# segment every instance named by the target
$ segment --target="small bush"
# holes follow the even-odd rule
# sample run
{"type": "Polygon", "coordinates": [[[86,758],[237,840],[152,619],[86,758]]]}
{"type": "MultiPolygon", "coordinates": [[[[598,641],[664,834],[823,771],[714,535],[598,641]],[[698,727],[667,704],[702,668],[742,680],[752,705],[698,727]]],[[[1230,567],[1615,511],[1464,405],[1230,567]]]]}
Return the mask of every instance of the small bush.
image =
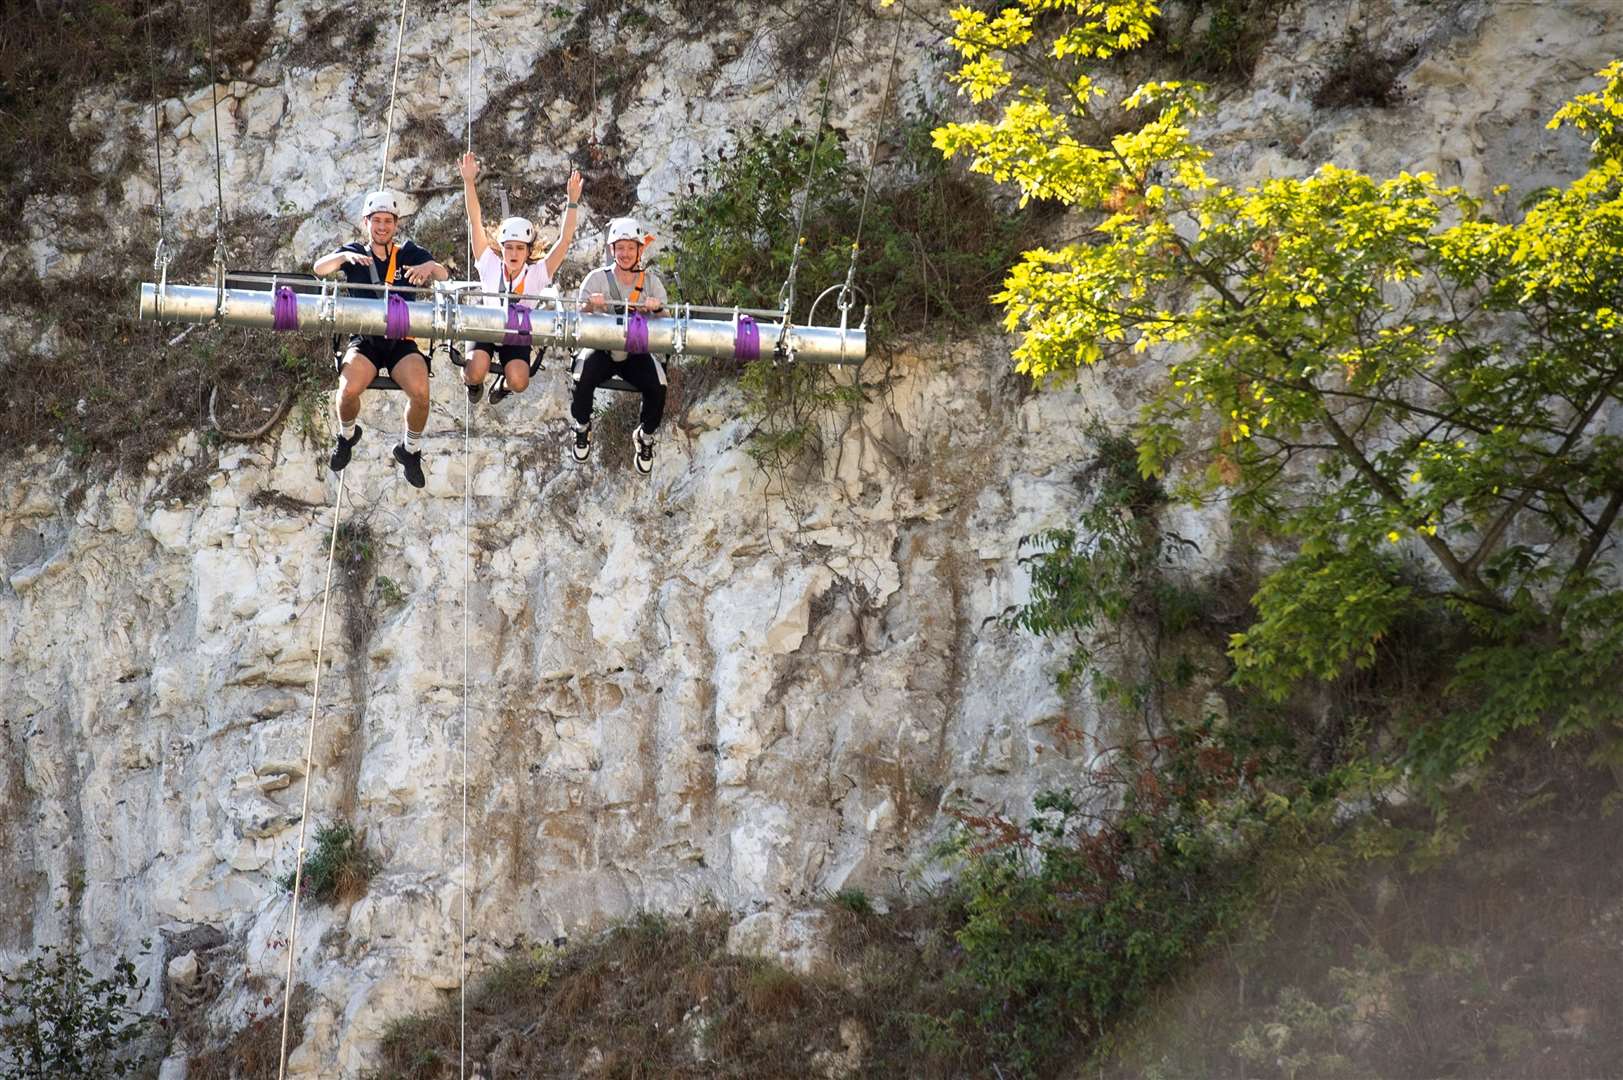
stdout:
{"type": "Polygon", "coordinates": [[[1355,29],[1349,29],[1343,43],[1343,52],[1338,62],[1327,74],[1311,100],[1315,108],[1363,107],[1388,108],[1404,103],[1405,95],[1398,74],[1418,54],[1418,46],[1412,44],[1376,46],[1355,29]]]}
{"type": "Polygon", "coordinates": [[[832,895],[832,903],[856,916],[870,916],[875,914],[876,910],[872,901],[865,891],[859,888],[847,886],[832,895]]]}
{"type": "Polygon", "coordinates": [[[854,408],[864,400],[861,386],[841,381],[831,366],[802,364],[788,365],[759,362],[747,365],[740,380],[749,417],[757,422],[746,450],[760,467],[783,480],[798,460],[820,458],[823,445],[822,419],[843,407],[854,408]]]}
{"type": "Polygon", "coordinates": [[[1274,35],[1280,14],[1290,0],[1189,0],[1181,20],[1164,19],[1150,49],[1164,53],[1180,76],[1243,83],[1250,79],[1263,50],[1274,35]]]}
{"type": "MultiPolygon", "coordinates": [[[[315,850],[306,858],[301,888],[303,897],[314,901],[331,903],[355,899],[364,894],[366,885],[377,870],[376,862],[364,849],[363,841],[349,824],[339,823],[323,827],[317,832],[315,850]]],[[[279,878],[279,885],[290,891],[294,888],[295,874],[291,871],[279,878]]]]}
{"type": "MultiPolygon", "coordinates": [[[[877,172],[863,218],[864,171],[849,159],[843,135],[831,131],[816,141],[799,126],[772,133],[757,127],[743,133],[737,150],[705,165],[673,212],[670,265],[684,300],[694,303],[776,308],[796,247],[795,225],[810,178],[797,280],[797,318],[804,318],[816,293],[844,280],[860,217],[864,221],[855,284],[867,291],[872,307],[870,330],[878,337],[935,327],[956,330],[989,319],[995,312],[989,298],[1016,254],[1034,240],[1039,207],[1004,213],[991,202],[988,185],[945,160],[930,147],[930,120],[905,124],[893,157],[877,172]]],[[[821,323],[838,317],[826,299],[817,314],[821,323]]]]}
{"type": "Polygon", "coordinates": [[[1097,451],[1075,479],[1085,501],[1075,524],[1021,538],[1022,558],[1031,578],[1030,600],[1005,614],[1005,624],[1045,636],[1068,638],[1071,651],[1057,678],[1062,691],[1086,676],[1101,698],[1138,713],[1159,714],[1159,697],[1188,683],[1195,673],[1193,663],[1184,650],[1163,647],[1199,622],[1203,614],[1197,597],[1172,571],[1186,542],[1162,529],[1159,515],[1171,500],[1159,481],[1138,472],[1138,447],[1128,438],[1096,424],[1088,432],[1097,451]]]}
{"type": "MultiPolygon", "coordinates": [[[[1010,260],[1032,239],[1036,211],[1001,212],[989,201],[987,186],[941,158],[930,146],[928,122],[905,126],[897,155],[880,170],[863,218],[864,173],[848,159],[844,138],[835,131],[817,139],[796,126],[772,134],[756,127],[742,134],[738,148],[703,167],[672,215],[672,252],[666,259],[679,298],[690,303],[776,309],[800,238],[794,319],[810,319],[812,301],[824,288],[844,282],[860,218],[863,223],[851,323],[862,319],[864,301],[869,305],[869,353],[890,334],[966,328],[992,316],[990,297],[1010,260]],[[809,190],[802,228],[795,232],[804,193],[809,190]]],[[[795,462],[821,452],[821,418],[863,401],[862,389],[827,365],[780,366],[760,361],[746,367],[742,381],[750,416],[760,421],[748,448],[761,467],[781,475],[795,462]]],[[[831,296],[814,313],[820,326],[839,321],[831,296]]]]}
{"type": "Polygon", "coordinates": [[[40,953],[0,985],[0,1080],[38,1080],[45,1077],[103,1078],[137,1075],[154,1061],[153,1055],[140,1051],[139,1043],[152,1032],[152,1019],[136,1012],[134,1006],[147,982],[137,978],[134,962],[120,955],[108,977],[95,978],[85,966],[77,949],[43,946],[40,953]]]}

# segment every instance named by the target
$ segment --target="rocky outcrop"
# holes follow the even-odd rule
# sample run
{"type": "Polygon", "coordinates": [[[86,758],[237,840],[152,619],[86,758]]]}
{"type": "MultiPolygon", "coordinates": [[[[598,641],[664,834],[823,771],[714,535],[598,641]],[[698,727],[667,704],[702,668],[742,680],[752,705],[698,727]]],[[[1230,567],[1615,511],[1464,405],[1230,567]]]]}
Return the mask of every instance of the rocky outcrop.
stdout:
{"type": "MultiPolygon", "coordinates": [[[[1069,521],[1076,508],[1075,476],[1090,455],[1082,420],[1131,416],[1138,372],[1117,372],[1038,394],[1008,372],[1008,341],[993,334],[975,341],[913,344],[863,370],[866,404],[826,420],[823,453],[788,475],[763,473],[746,453],[750,431],[735,390],[674,402],[652,477],[637,477],[614,444],[580,467],[563,450],[565,375],[545,372],[527,394],[478,411],[464,459],[460,392],[444,372],[436,382],[425,491],[410,490],[388,465],[399,401],[370,394],[341,515],[349,523],[329,614],[319,703],[312,692],[335,483],[296,426],[220,454],[200,500],[166,501],[163,475],[204,450],[190,438],[139,475],[86,480],[39,452],[0,468],[0,736],[4,741],[0,963],[74,933],[110,954],[155,931],[221,930],[241,963],[151,955],[154,1003],[165,981],[209,1005],[216,1031],[240,1025],[287,966],[289,898],[275,880],[292,866],[307,785],[311,823],[352,823],[382,867],[364,898],[346,906],[302,908],[295,968],[314,993],[294,1074],[356,1076],[388,1020],[457,985],[462,904],[474,973],[512,944],[592,927],[640,909],[683,910],[709,898],[755,920],[740,948],[811,956],[803,906],[843,886],[888,893],[916,875],[950,798],[1021,810],[1035,791],[1064,782],[1076,749],[1054,726],[1098,727],[1091,703],[1053,689],[1054,649],[998,622],[1027,586],[1015,558],[1021,536],[1069,521]],[[314,711],[314,768],[303,762],[314,711]]],[[[1376,171],[1429,167],[1482,193],[1503,179],[1520,192],[1572,174],[1585,148],[1541,127],[1553,107],[1622,45],[1623,8],[1598,0],[1531,15],[1524,4],[1393,5],[1352,1],[1288,11],[1250,89],[1226,97],[1210,121],[1221,163],[1234,176],[1305,170],[1323,158],[1376,171]],[[1355,25],[1372,41],[1414,43],[1398,107],[1314,109],[1310,100],[1355,25]]],[[[340,237],[380,150],[383,65],[300,65],[275,53],[224,93],[222,135],[229,199],[278,200],[307,218],[271,261],[293,266],[340,237]]],[[[612,57],[650,57],[616,114],[624,168],[655,217],[699,161],[751,123],[809,109],[803,84],[783,78],[774,49],[785,28],[738,25],[668,39],[622,24],[612,57]]],[[[461,130],[467,28],[448,15],[407,28],[402,108],[461,130]]],[[[557,48],[567,17],[483,4],[474,110],[557,48]]],[[[197,94],[162,107],[171,204],[199,222],[212,215],[211,114],[197,94]]],[[[552,176],[605,118],[543,89],[504,106],[534,144],[530,167],[552,176]]],[[[860,132],[876,113],[887,27],[867,21],[835,98],[838,122],[860,132]]],[[[396,169],[424,214],[448,211],[450,164],[402,148],[396,169]]],[[[41,274],[70,273],[94,249],[87,238],[40,228],[30,249],[41,274]]],[[[906,62],[903,102],[943,99],[937,56],[917,48],[906,62]]],[[[140,138],[139,106],[87,91],[113,141],[140,138]]],[[[1211,566],[1226,554],[1222,520],[1179,523],[1211,566]]],[[[317,6],[276,4],[277,40],[296,40],[317,6]]],[[[124,185],[130,202],[150,197],[153,177],[137,172],[124,185]]]]}

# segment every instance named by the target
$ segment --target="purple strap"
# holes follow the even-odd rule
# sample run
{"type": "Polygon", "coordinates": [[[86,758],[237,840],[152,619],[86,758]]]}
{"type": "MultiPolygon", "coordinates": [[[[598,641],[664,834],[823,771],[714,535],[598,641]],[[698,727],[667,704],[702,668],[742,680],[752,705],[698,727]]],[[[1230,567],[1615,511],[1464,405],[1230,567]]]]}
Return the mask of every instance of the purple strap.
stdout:
{"type": "Polygon", "coordinates": [[[631,354],[645,354],[649,351],[648,338],[648,322],[645,315],[639,312],[631,314],[627,321],[626,336],[626,353],[631,354]]]}
{"type": "Polygon", "coordinates": [[[387,298],[387,305],[385,323],[385,337],[392,339],[400,339],[406,336],[410,327],[410,314],[407,302],[398,294],[390,293],[387,298]]]}
{"type": "Polygon", "coordinates": [[[273,331],[293,331],[299,329],[299,315],[296,295],[289,286],[281,286],[276,291],[273,306],[273,331]]]}
{"type": "Polygon", "coordinates": [[[504,337],[503,344],[509,346],[523,346],[527,347],[531,345],[531,320],[530,309],[523,305],[515,303],[508,306],[506,328],[508,332],[504,337]]]}
{"type": "Polygon", "coordinates": [[[760,346],[759,329],[753,318],[747,315],[740,315],[735,326],[735,358],[747,362],[758,360],[760,355],[760,346]]]}

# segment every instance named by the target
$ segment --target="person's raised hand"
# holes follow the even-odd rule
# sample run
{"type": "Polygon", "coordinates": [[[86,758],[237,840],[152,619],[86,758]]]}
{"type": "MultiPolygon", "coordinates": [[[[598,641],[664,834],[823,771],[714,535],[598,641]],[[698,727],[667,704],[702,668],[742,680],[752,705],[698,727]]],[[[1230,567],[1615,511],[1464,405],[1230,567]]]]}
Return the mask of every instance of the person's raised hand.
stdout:
{"type": "Polygon", "coordinates": [[[461,158],[458,165],[458,171],[464,181],[471,184],[475,181],[480,170],[478,160],[472,152],[468,151],[461,158]]]}
{"type": "Polygon", "coordinates": [[[571,171],[566,186],[567,198],[569,202],[576,203],[580,201],[583,190],[583,180],[578,170],[571,171]]]}

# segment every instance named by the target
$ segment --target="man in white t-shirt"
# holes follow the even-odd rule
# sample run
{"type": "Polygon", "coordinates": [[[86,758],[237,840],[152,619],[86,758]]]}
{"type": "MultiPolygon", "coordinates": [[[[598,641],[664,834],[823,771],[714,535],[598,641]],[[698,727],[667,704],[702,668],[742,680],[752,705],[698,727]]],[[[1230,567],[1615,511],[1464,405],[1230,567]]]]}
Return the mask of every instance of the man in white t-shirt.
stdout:
{"type": "MultiPolygon", "coordinates": [[[[533,223],[522,217],[508,217],[501,222],[493,245],[483,227],[481,209],[475,187],[479,164],[471,151],[462,157],[459,168],[463,181],[466,208],[475,261],[484,293],[514,294],[511,299],[486,301],[493,304],[513,304],[535,309],[539,292],[552,283],[575,234],[583,183],[579,171],[572,172],[566,186],[567,195],[560,235],[544,257],[533,254],[537,233],[533,223]]],[[[476,344],[471,351],[463,374],[470,403],[480,400],[494,353],[506,385],[492,392],[490,401],[493,406],[510,393],[524,392],[530,382],[532,347],[527,344],[476,344]]]]}
{"type": "MultiPolygon", "coordinates": [[[[638,389],[642,396],[640,426],[633,431],[633,462],[640,473],[652,472],[654,436],[663,416],[667,384],[663,364],[648,352],[593,350],[582,359],[571,406],[574,436],[572,452],[576,461],[585,462],[590,454],[591,415],[596,388],[616,374],[638,389]]],[[[634,218],[620,217],[609,222],[608,237],[612,263],[591,272],[580,286],[579,299],[583,311],[595,313],[614,312],[624,318],[637,310],[651,317],[662,312],[669,296],[657,271],[641,265],[643,255],[653,236],[643,234],[634,218]]]]}

